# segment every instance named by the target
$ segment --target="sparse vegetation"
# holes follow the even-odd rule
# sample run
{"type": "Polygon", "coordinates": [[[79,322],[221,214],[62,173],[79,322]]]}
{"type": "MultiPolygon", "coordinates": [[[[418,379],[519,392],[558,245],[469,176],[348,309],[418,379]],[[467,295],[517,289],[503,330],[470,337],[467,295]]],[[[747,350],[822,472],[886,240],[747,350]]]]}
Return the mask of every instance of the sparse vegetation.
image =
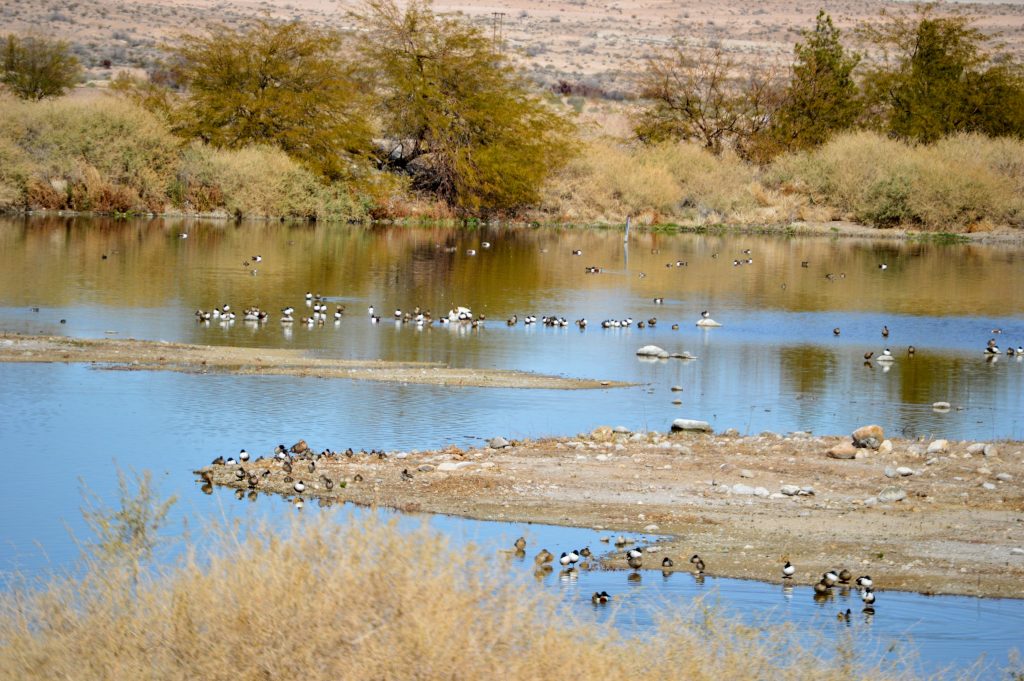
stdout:
{"type": "Polygon", "coordinates": [[[81,580],[55,581],[41,590],[4,592],[0,598],[0,677],[14,679],[248,679],[252,678],[309,679],[538,679],[570,666],[596,681],[670,673],[679,678],[887,679],[897,674],[855,665],[851,639],[828,644],[849,651],[825,662],[794,643],[792,635],[770,635],[757,628],[736,623],[700,606],[665,623],[656,636],[627,640],[616,635],[613,626],[582,625],[552,597],[529,592],[527,583],[509,579],[502,571],[448,550],[442,539],[425,529],[408,534],[374,520],[343,525],[328,518],[305,518],[286,533],[260,528],[244,536],[226,533],[201,555],[193,554],[161,576],[144,576],[134,588],[120,572],[104,573],[100,562],[81,580]]]}

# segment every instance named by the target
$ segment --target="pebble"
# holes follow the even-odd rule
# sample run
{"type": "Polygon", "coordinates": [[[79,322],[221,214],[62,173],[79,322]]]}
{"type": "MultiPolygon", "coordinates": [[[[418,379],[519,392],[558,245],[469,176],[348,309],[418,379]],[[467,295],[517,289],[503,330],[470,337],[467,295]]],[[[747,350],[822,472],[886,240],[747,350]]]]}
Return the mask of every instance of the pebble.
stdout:
{"type": "Polygon", "coordinates": [[[620,425],[613,428],[612,432],[618,434],[629,434],[630,430],[624,426],[620,425]]]}
{"type": "Polygon", "coordinates": [[[980,475],[990,475],[992,474],[992,470],[985,466],[983,466],[978,468],[976,472],[980,475]]]}
{"type": "Polygon", "coordinates": [[[712,432],[712,428],[708,422],[700,420],[680,418],[673,420],[671,427],[672,431],[687,431],[712,432]]]}
{"type": "Polygon", "coordinates": [[[609,455],[605,454],[599,454],[594,458],[598,461],[607,461],[611,458],[609,455]]]}
{"type": "Polygon", "coordinates": [[[802,486],[799,493],[802,496],[815,496],[815,491],[812,486],[802,486]]]}
{"type": "Polygon", "coordinates": [[[732,486],[731,490],[734,494],[741,495],[755,495],[755,488],[748,485],[742,484],[737,484],[732,486]]]}
{"type": "MultiPolygon", "coordinates": [[[[644,532],[656,532],[661,528],[656,524],[650,524],[644,527],[644,532]]],[[[649,547],[647,550],[649,551],[656,550],[656,547],[649,547]]]]}
{"type": "Polygon", "coordinates": [[[883,489],[880,492],[877,496],[877,501],[884,503],[898,502],[906,498],[906,491],[899,487],[891,486],[883,489]]]}
{"type": "Polygon", "coordinates": [[[947,411],[951,409],[951,403],[944,401],[940,401],[933,403],[932,408],[937,411],[947,411]]]}
{"type": "Polygon", "coordinates": [[[756,487],[754,490],[754,495],[761,498],[768,498],[771,493],[766,488],[762,487],[756,487]]]}
{"type": "Polygon", "coordinates": [[[876,506],[878,503],[878,497],[870,497],[865,499],[863,503],[865,506],[870,507],[876,506]]]}
{"type": "Polygon", "coordinates": [[[981,484],[981,488],[988,490],[995,490],[996,486],[992,483],[988,482],[985,482],[981,484]]]}
{"type": "Polygon", "coordinates": [[[928,446],[926,452],[928,454],[934,454],[945,453],[948,448],[948,441],[944,439],[938,439],[931,442],[928,446]]]}
{"type": "Polygon", "coordinates": [[[741,469],[739,472],[739,476],[743,478],[754,478],[754,473],[747,469],[741,469]]]}
{"type": "Polygon", "coordinates": [[[1009,482],[1013,480],[1012,475],[1005,473],[1000,473],[995,476],[997,480],[1004,482],[1009,482]]]}
{"type": "Polygon", "coordinates": [[[938,462],[940,460],[936,457],[932,457],[925,461],[925,465],[932,465],[938,462]]]}
{"type": "Polygon", "coordinates": [[[392,457],[399,460],[408,458],[409,454],[406,452],[399,452],[394,454],[393,453],[392,457]]]}
{"type": "Polygon", "coordinates": [[[783,485],[780,490],[781,494],[788,496],[797,496],[800,492],[800,487],[796,485],[783,485]]]}
{"type": "Polygon", "coordinates": [[[883,455],[883,456],[891,454],[893,450],[893,443],[889,439],[883,440],[878,449],[879,454],[883,455]]]}
{"type": "Polygon", "coordinates": [[[499,449],[504,448],[510,446],[510,444],[504,437],[499,436],[494,438],[489,441],[489,446],[493,449],[499,449]]]}
{"type": "Polygon", "coordinates": [[[665,350],[655,345],[647,345],[640,348],[636,351],[636,356],[647,357],[661,357],[663,354],[666,358],[670,355],[665,350]]]}
{"type": "Polygon", "coordinates": [[[894,478],[899,476],[895,468],[891,467],[886,467],[884,471],[884,475],[888,478],[894,478]]]}
{"type": "Polygon", "coordinates": [[[897,468],[896,471],[900,476],[910,476],[914,474],[914,471],[908,467],[903,466],[897,468]]]}
{"type": "Polygon", "coordinates": [[[436,467],[431,464],[422,464],[416,469],[420,472],[432,472],[436,467]]]}
{"type": "Polygon", "coordinates": [[[983,455],[986,457],[993,457],[998,456],[998,449],[995,445],[991,444],[987,444],[983,449],[983,455]]]}
{"type": "Polygon", "coordinates": [[[647,438],[646,434],[638,432],[633,434],[629,438],[629,442],[636,442],[645,441],[647,438]]]}
{"type": "Polygon", "coordinates": [[[445,472],[457,471],[470,466],[474,466],[474,462],[463,461],[459,462],[443,462],[437,466],[436,471],[445,472]]]}
{"type": "Polygon", "coordinates": [[[878,449],[881,443],[884,439],[884,431],[882,427],[878,425],[867,425],[856,429],[851,435],[853,445],[859,448],[865,448],[878,449]]]}
{"type": "Polygon", "coordinates": [[[1014,548],[1010,550],[1011,555],[1024,555],[1024,548],[1014,548]]]}
{"type": "Polygon", "coordinates": [[[854,459],[857,453],[857,449],[852,443],[841,443],[830,448],[827,453],[828,458],[841,459],[845,460],[850,459],[854,459]]]}
{"type": "Polygon", "coordinates": [[[967,447],[967,453],[972,454],[977,454],[982,453],[987,445],[987,443],[974,443],[967,447]]]}

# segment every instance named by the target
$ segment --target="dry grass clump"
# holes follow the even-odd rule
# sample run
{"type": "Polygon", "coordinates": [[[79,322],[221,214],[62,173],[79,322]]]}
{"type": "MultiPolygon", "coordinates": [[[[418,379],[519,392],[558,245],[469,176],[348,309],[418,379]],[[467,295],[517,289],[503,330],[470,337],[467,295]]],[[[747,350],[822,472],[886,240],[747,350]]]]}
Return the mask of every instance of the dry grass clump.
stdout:
{"type": "Polygon", "coordinates": [[[479,558],[468,559],[447,549],[443,541],[427,530],[409,533],[375,520],[344,525],[328,518],[295,525],[288,534],[261,530],[244,537],[225,534],[207,559],[192,557],[160,576],[136,578],[133,572],[99,563],[79,581],[57,581],[41,591],[12,590],[0,596],[0,678],[9,679],[238,679],[548,679],[563,670],[596,681],[629,678],[748,679],[814,679],[887,678],[886,674],[855,668],[848,655],[826,663],[756,631],[704,613],[666,624],[657,635],[621,641],[610,626],[581,625],[549,596],[529,595],[525,585],[511,585],[479,558]]]}
{"type": "Polygon", "coordinates": [[[1024,181],[1024,142],[1010,139],[993,139],[976,135],[960,135],[926,146],[912,146],[869,131],[839,135],[819,149],[782,157],[774,162],[767,174],[768,182],[787,192],[805,195],[811,203],[834,207],[836,217],[845,217],[876,226],[904,225],[947,230],[965,230],[981,223],[1020,225],[1024,219],[1024,199],[1021,194],[1024,181]]]}
{"type": "Polygon", "coordinates": [[[545,193],[544,209],[566,220],[589,220],[621,222],[625,215],[632,215],[644,223],[684,220],[700,224],[726,221],[740,223],[765,220],[759,209],[766,205],[763,188],[757,181],[757,169],[728,153],[718,157],[694,143],[668,143],[647,147],[621,144],[608,140],[590,142],[578,157],[550,183],[545,193]]]}
{"type": "Polygon", "coordinates": [[[324,219],[353,219],[365,213],[346,185],[325,185],[314,174],[276,148],[253,147],[232,151],[220,151],[200,145],[185,145],[171,133],[164,120],[121,98],[92,98],[86,101],[75,99],[34,102],[0,99],[5,114],[0,120],[0,209],[73,210],[103,212],[174,212],[224,213],[240,217],[294,217],[324,219]]]}

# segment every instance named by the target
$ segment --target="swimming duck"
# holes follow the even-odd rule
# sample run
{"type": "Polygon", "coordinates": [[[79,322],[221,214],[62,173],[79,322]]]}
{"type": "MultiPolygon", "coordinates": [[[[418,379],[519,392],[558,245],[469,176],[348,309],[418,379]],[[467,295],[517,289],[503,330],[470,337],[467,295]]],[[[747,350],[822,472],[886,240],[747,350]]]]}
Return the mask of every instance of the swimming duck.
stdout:
{"type": "Polygon", "coordinates": [[[844,568],[838,574],[840,584],[848,584],[852,578],[852,574],[849,570],[844,568]]]}
{"type": "Polygon", "coordinates": [[[862,601],[865,605],[869,607],[874,605],[875,601],[875,595],[872,589],[865,589],[861,591],[861,597],[862,601]]]}
{"type": "Polygon", "coordinates": [[[690,559],[690,561],[695,567],[698,573],[703,573],[705,569],[705,564],[698,554],[694,554],[690,559]]]}
{"type": "Polygon", "coordinates": [[[881,333],[883,337],[888,337],[890,332],[889,333],[889,328],[885,324],[882,329],[881,333]]]}
{"type": "Polygon", "coordinates": [[[888,267],[888,265],[884,263],[882,263],[878,265],[878,269],[881,270],[886,270],[888,267]]]}
{"type": "Polygon", "coordinates": [[[706,319],[710,318],[710,314],[708,310],[703,310],[700,315],[702,319],[706,319]]]}
{"type": "Polygon", "coordinates": [[[874,355],[873,351],[867,351],[869,352],[865,352],[863,356],[865,360],[870,360],[873,356],[874,355]]]}
{"type": "Polygon", "coordinates": [[[478,252],[474,249],[467,249],[466,254],[466,255],[471,256],[475,256],[478,252]]]}
{"type": "Polygon", "coordinates": [[[791,579],[794,574],[795,574],[796,570],[795,566],[792,565],[788,559],[782,569],[783,579],[791,579]]]}
{"type": "Polygon", "coordinates": [[[305,295],[305,300],[310,301],[314,298],[312,292],[308,291],[307,291],[305,295]]]}
{"type": "Polygon", "coordinates": [[[839,327],[835,327],[833,330],[834,337],[835,336],[839,336],[840,334],[840,329],[839,327]]]}
{"type": "Polygon", "coordinates": [[[663,558],[662,565],[663,568],[670,568],[674,566],[674,565],[673,561],[667,556],[663,558]]]}
{"type": "Polygon", "coordinates": [[[593,604],[603,604],[607,603],[610,597],[605,590],[601,592],[594,592],[591,599],[593,604]]]}
{"type": "Polygon", "coordinates": [[[484,242],[481,242],[481,248],[487,249],[491,247],[491,243],[486,241],[482,241],[484,242]]]}
{"type": "Polygon", "coordinates": [[[257,263],[262,261],[262,256],[260,255],[255,255],[250,257],[253,262],[257,262],[257,263]]]}
{"type": "Polygon", "coordinates": [[[662,297],[655,297],[653,300],[654,304],[659,304],[659,305],[664,303],[664,298],[662,297]]]}
{"type": "Polygon", "coordinates": [[[990,355],[997,355],[1001,352],[998,346],[994,344],[990,343],[985,350],[985,354],[990,355]]]}
{"type": "Polygon", "coordinates": [[[515,549],[520,551],[525,549],[526,545],[526,541],[524,537],[521,536],[515,540],[514,545],[515,549]]]}
{"type": "Polygon", "coordinates": [[[547,549],[543,549],[534,557],[534,562],[539,565],[547,564],[553,561],[553,555],[547,549]]]}
{"type": "Polygon", "coordinates": [[[829,589],[828,585],[822,581],[818,581],[820,582],[815,583],[813,587],[814,593],[817,595],[822,595],[828,593],[829,589]]]}
{"type": "Polygon", "coordinates": [[[841,612],[837,613],[837,620],[847,622],[849,622],[851,617],[851,611],[848,607],[845,612],[841,612]]]}
{"type": "Polygon", "coordinates": [[[629,555],[627,557],[627,563],[629,567],[635,570],[642,568],[642,557],[629,555]]]}
{"type": "Polygon", "coordinates": [[[676,267],[683,267],[688,266],[688,262],[687,261],[677,260],[675,264],[676,267]]]}
{"type": "Polygon", "coordinates": [[[909,345],[907,351],[908,355],[913,355],[917,352],[915,346],[911,345],[909,345]]]}
{"type": "Polygon", "coordinates": [[[585,547],[579,551],[580,556],[584,558],[588,558],[591,557],[592,553],[589,547],[585,547]]]}

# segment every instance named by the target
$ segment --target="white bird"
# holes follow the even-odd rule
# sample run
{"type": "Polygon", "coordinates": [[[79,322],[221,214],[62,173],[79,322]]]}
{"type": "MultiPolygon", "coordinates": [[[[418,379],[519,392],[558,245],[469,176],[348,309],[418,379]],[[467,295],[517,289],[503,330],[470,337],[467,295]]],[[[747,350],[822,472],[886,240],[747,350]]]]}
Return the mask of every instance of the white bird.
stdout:
{"type": "Polygon", "coordinates": [[[643,554],[640,549],[635,547],[628,550],[627,553],[627,557],[632,558],[642,558],[643,554]]]}
{"type": "Polygon", "coordinates": [[[856,581],[856,585],[865,589],[870,589],[873,585],[873,580],[867,575],[858,577],[856,581]]]}
{"type": "Polygon", "coordinates": [[[302,480],[298,480],[293,484],[293,489],[298,493],[302,493],[306,487],[302,480]]]}
{"type": "Polygon", "coordinates": [[[245,449],[241,449],[238,458],[240,461],[245,462],[249,461],[250,455],[245,449]]]}
{"type": "Polygon", "coordinates": [[[877,361],[882,362],[891,362],[895,360],[889,348],[885,348],[882,354],[877,357],[877,361]]]}
{"type": "Polygon", "coordinates": [[[785,579],[790,579],[796,571],[796,568],[787,560],[782,570],[784,580],[785,579]]]}

